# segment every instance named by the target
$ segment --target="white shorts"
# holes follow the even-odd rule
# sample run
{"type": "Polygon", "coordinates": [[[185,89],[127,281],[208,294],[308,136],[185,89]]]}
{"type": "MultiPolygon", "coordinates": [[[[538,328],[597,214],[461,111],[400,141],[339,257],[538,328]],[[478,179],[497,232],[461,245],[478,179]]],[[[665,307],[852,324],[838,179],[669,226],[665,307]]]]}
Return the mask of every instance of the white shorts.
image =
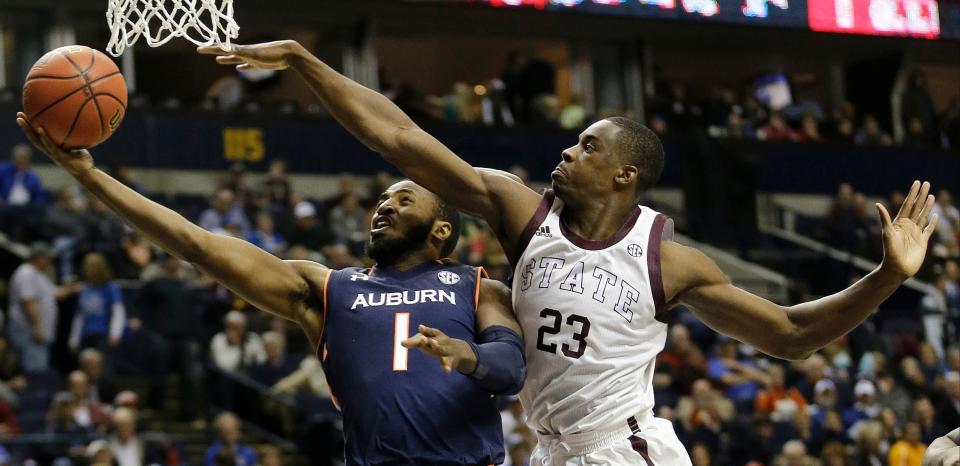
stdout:
{"type": "Polygon", "coordinates": [[[650,415],[637,422],[638,417],[631,417],[621,426],[602,432],[588,432],[563,436],[538,433],[538,443],[531,457],[530,466],[691,466],[691,462],[685,448],[678,439],[670,422],[650,415]]]}

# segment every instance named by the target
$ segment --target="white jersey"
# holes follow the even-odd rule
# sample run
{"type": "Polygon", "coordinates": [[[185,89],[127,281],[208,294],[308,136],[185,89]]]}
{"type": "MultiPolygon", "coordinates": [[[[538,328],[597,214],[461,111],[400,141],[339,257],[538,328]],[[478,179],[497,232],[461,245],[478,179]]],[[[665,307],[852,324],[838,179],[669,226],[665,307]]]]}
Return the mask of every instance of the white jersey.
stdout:
{"type": "Polygon", "coordinates": [[[604,241],[585,240],[567,229],[561,219],[563,202],[547,190],[540,206],[521,236],[522,253],[513,273],[513,305],[524,334],[528,373],[520,397],[530,428],[544,434],[565,435],[606,429],[624,424],[629,417],[651,412],[654,405],[652,382],[656,355],[664,348],[668,325],[656,319],[664,312],[664,295],[660,271],[660,241],[672,238],[672,221],[651,209],[639,206],[616,234],[604,241]]]}

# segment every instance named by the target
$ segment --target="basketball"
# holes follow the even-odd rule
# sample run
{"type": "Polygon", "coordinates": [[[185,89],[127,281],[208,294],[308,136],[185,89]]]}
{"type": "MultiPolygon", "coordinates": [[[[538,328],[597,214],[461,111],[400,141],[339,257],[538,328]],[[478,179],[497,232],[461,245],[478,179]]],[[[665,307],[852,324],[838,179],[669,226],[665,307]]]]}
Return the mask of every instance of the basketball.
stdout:
{"type": "Polygon", "coordinates": [[[123,76],[115,63],[103,53],[85,46],[71,45],[50,51],[36,62],[28,74],[23,90],[23,109],[34,128],[43,128],[53,142],[66,149],[92,148],[108,139],[119,126],[126,112],[127,98],[127,88],[123,76]]]}

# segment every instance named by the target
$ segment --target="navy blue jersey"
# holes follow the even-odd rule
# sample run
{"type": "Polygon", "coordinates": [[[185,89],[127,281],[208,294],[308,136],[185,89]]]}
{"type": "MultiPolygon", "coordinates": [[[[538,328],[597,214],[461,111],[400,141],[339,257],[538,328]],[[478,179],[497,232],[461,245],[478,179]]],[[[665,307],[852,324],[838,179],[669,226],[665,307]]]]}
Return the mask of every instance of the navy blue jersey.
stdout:
{"type": "Polygon", "coordinates": [[[325,320],[320,355],[332,394],[342,412],[347,465],[485,465],[502,463],[504,457],[501,420],[492,395],[479,388],[471,378],[455,371],[450,374],[443,372],[438,360],[419,351],[403,348],[399,342],[417,333],[420,324],[439,329],[451,338],[475,341],[475,317],[481,269],[450,262],[437,261],[422,264],[407,271],[350,268],[331,272],[325,288],[325,320]]]}

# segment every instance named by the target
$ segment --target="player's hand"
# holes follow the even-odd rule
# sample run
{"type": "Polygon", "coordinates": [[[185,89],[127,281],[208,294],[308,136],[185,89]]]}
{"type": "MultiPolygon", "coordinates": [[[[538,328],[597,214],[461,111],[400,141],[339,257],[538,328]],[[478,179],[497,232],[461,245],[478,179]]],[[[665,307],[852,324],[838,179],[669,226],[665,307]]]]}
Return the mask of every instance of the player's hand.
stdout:
{"type": "Polygon", "coordinates": [[[416,348],[428,355],[438,358],[444,371],[449,373],[455,370],[465,374],[472,374],[476,369],[477,362],[475,353],[468,343],[462,340],[448,337],[440,330],[420,325],[418,334],[400,343],[406,348],[416,348]]]}
{"type": "Polygon", "coordinates": [[[918,272],[925,258],[929,238],[934,232],[939,219],[937,215],[929,216],[935,201],[934,195],[930,195],[930,183],[915,181],[895,218],[891,219],[890,214],[882,204],[876,204],[881,218],[884,253],[881,269],[905,280],[918,272]]]}
{"type": "Polygon", "coordinates": [[[72,175],[77,176],[94,167],[93,158],[87,150],[75,150],[69,151],[62,148],[51,141],[42,128],[34,129],[23,112],[18,112],[16,122],[32,145],[45,154],[52,160],[72,175]]]}
{"type": "Polygon", "coordinates": [[[235,65],[238,71],[249,71],[254,69],[275,70],[284,70],[290,66],[289,59],[303,49],[301,45],[295,41],[289,40],[279,41],[248,45],[233,44],[230,51],[214,46],[197,47],[198,54],[215,55],[217,63],[225,65],[235,65]]]}

